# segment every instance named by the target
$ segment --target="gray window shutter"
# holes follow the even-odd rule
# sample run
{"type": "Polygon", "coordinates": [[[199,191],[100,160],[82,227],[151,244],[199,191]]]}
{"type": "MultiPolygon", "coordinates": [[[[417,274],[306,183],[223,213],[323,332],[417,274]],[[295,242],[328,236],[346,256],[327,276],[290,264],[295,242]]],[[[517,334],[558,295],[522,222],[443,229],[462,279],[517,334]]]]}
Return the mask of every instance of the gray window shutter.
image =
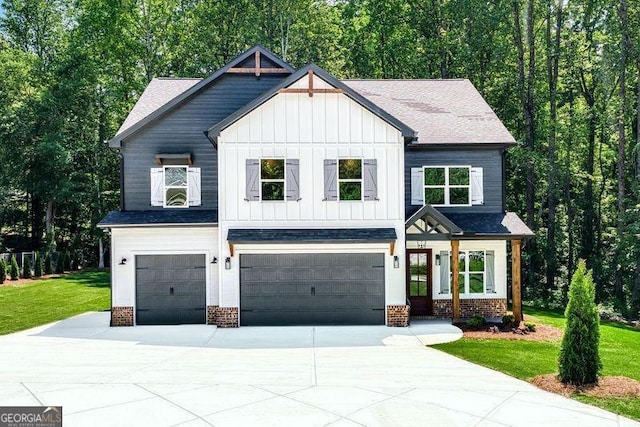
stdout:
{"type": "Polygon", "coordinates": [[[424,175],[423,168],[411,168],[411,205],[424,205],[424,175]]]}
{"type": "Polygon", "coordinates": [[[337,160],[331,159],[324,159],[324,200],[329,201],[337,201],[338,197],[337,174],[337,160]]]}
{"type": "Polygon", "coordinates": [[[377,181],[377,159],[364,159],[363,164],[363,188],[364,200],[378,200],[377,181]]]}
{"type": "Polygon", "coordinates": [[[189,206],[201,206],[201,173],[200,168],[188,168],[188,195],[189,199],[188,202],[189,206]]]}
{"type": "Polygon", "coordinates": [[[260,190],[259,186],[260,184],[259,175],[260,163],[258,159],[246,159],[246,196],[245,200],[250,201],[260,201],[260,190]]]}
{"type": "Polygon", "coordinates": [[[483,167],[472,167],[470,172],[471,174],[470,178],[471,184],[471,201],[472,205],[480,205],[484,204],[483,193],[483,167]]]}
{"type": "Polygon", "coordinates": [[[285,173],[286,183],[286,200],[296,201],[300,200],[299,175],[299,159],[286,159],[286,169],[285,173]]]}
{"type": "Polygon", "coordinates": [[[449,251],[440,251],[440,294],[449,294],[450,292],[449,264],[449,251]]]}
{"type": "Polygon", "coordinates": [[[486,293],[495,293],[495,254],[493,250],[487,250],[485,257],[485,275],[486,273],[485,281],[485,285],[486,293]]]}
{"type": "Polygon", "coordinates": [[[163,183],[164,179],[164,173],[163,168],[150,168],[150,200],[151,206],[163,206],[164,202],[164,187],[163,183]]]}

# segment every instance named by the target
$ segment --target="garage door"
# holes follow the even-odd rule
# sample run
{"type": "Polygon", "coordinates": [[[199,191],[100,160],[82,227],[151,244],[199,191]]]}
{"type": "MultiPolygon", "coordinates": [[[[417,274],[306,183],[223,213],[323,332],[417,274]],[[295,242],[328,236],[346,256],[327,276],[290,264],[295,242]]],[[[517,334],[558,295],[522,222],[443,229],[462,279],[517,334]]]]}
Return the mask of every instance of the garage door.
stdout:
{"type": "Polygon", "coordinates": [[[384,254],[293,254],[259,255],[240,255],[240,295],[241,325],[319,325],[384,324],[384,254]]]}
{"type": "Polygon", "coordinates": [[[205,255],[146,255],[136,257],[136,323],[142,325],[165,324],[205,323],[206,290],[205,255]]]}

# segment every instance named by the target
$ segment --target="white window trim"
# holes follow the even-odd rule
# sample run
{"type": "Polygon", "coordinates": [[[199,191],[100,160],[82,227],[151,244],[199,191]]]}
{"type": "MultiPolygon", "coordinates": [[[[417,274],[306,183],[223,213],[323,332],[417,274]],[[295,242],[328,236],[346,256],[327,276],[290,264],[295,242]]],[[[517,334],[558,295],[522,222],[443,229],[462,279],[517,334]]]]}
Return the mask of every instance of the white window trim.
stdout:
{"type": "Polygon", "coordinates": [[[169,165],[167,166],[163,166],[163,208],[178,209],[189,208],[189,167],[186,165],[169,165]],[[183,168],[186,169],[186,186],[170,186],[166,185],[166,181],[165,174],[167,169],[183,168]],[[180,189],[185,188],[186,190],[185,205],[181,206],[167,205],[167,200],[166,196],[167,194],[167,190],[172,188],[176,188],[180,189]]]}
{"type": "Polygon", "coordinates": [[[423,192],[423,203],[426,204],[426,188],[444,188],[444,204],[433,204],[434,207],[449,207],[470,206],[472,205],[471,170],[471,165],[434,166],[423,166],[422,190],[423,192]],[[445,185],[428,185],[424,184],[424,173],[426,169],[445,169],[445,185]],[[469,185],[449,185],[449,169],[451,168],[458,169],[467,168],[469,175],[469,185]],[[468,188],[468,204],[450,204],[450,188],[468,188]]]}
{"type": "MultiPolygon", "coordinates": [[[[495,292],[490,293],[486,291],[487,281],[487,271],[486,250],[482,249],[472,249],[470,250],[460,250],[459,255],[464,253],[465,259],[465,272],[461,271],[458,273],[463,274],[464,280],[464,292],[461,292],[460,295],[467,296],[478,296],[495,295],[495,292]],[[484,259],[483,282],[483,293],[473,293],[469,292],[469,269],[468,254],[471,252],[482,252],[484,259]]],[[[440,292],[440,295],[451,295],[453,287],[451,265],[453,261],[450,250],[448,253],[450,259],[448,276],[449,274],[449,293],[444,293],[440,292]]],[[[474,272],[479,274],[481,272],[474,272]]]]}
{"type": "Polygon", "coordinates": [[[336,182],[337,180],[337,201],[348,202],[359,202],[363,201],[364,195],[364,182],[363,178],[364,170],[364,159],[357,157],[346,157],[344,158],[338,158],[337,161],[336,182]],[[357,179],[340,179],[340,160],[359,160],[360,162],[361,178],[357,179]],[[344,182],[346,183],[351,182],[355,182],[360,184],[360,199],[354,200],[342,200],[340,197],[340,183],[344,182]]]}
{"type": "Polygon", "coordinates": [[[268,203],[273,202],[278,203],[282,202],[286,202],[287,193],[286,182],[286,175],[287,171],[286,162],[286,158],[278,157],[260,157],[259,160],[258,176],[259,182],[259,186],[260,202],[266,202],[268,203]],[[283,179],[262,179],[262,160],[283,160],[283,179]],[[263,181],[264,183],[275,182],[283,182],[283,198],[280,200],[263,200],[262,187],[263,181]]]}

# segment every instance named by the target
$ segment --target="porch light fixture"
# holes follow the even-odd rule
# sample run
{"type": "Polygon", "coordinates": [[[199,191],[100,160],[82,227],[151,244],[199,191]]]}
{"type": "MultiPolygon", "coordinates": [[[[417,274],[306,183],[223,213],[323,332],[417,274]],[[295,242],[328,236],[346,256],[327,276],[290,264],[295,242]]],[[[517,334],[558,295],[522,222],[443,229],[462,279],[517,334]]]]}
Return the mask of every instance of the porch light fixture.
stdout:
{"type": "Polygon", "coordinates": [[[440,266],[440,256],[441,255],[437,254],[435,256],[435,264],[436,266],[440,266]]]}
{"type": "Polygon", "coordinates": [[[127,260],[126,257],[122,257],[120,262],[119,265],[126,265],[127,260]]]}
{"type": "Polygon", "coordinates": [[[230,257],[226,257],[225,262],[225,268],[226,270],[230,270],[231,268],[231,259],[230,257]]]}
{"type": "Polygon", "coordinates": [[[218,261],[217,257],[214,256],[211,262],[211,264],[217,264],[218,262],[218,261]]]}
{"type": "Polygon", "coordinates": [[[394,268],[399,268],[399,258],[398,256],[394,256],[393,263],[394,268]]]}

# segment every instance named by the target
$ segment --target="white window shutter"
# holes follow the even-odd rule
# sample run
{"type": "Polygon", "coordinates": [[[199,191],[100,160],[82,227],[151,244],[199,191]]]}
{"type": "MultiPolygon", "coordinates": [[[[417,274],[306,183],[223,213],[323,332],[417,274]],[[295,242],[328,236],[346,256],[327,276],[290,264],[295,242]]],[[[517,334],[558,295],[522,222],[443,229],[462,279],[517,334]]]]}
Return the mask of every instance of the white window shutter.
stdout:
{"type": "Polygon", "coordinates": [[[337,201],[338,199],[337,169],[337,160],[331,159],[324,159],[324,201],[337,201]]]}
{"type": "Polygon", "coordinates": [[[411,205],[424,205],[424,175],[423,168],[411,168],[411,205]]]}
{"type": "Polygon", "coordinates": [[[164,179],[164,175],[163,168],[150,168],[150,200],[151,206],[163,206],[164,198],[164,193],[163,195],[164,187],[163,183],[164,179]]]}
{"type": "Polygon", "coordinates": [[[188,168],[188,196],[189,198],[188,202],[189,206],[201,206],[201,172],[200,168],[188,168]]]}
{"type": "Polygon", "coordinates": [[[483,167],[471,167],[471,201],[472,205],[480,205],[484,204],[483,191],[483,167]]]}
{"type": "Polygon", "coordinates": [[[260,201],[260,181],[259,177],[260,169],[260,161],[257,159],[246,159],[246,187],[245,185],[246,193],[245,201],[260,201]]]}
{"type": "Polygon", "coordinates": [[[287,159],[285,163],[286,163],[285,177],[286,179],[286,200],[296,201],[300,201],[299,174],[299,159],[287,159]]]}

